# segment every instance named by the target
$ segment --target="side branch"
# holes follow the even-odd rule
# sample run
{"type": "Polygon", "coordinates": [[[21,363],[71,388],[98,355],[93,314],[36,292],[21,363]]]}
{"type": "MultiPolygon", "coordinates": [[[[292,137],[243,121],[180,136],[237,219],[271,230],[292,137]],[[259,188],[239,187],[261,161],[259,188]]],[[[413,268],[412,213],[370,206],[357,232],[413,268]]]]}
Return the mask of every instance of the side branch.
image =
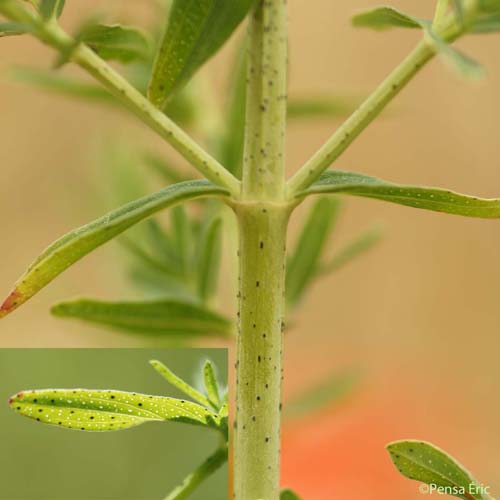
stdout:
{"type": "Polygon", "coordinates": [[[435,54],[435,50],[432,45],[423,40],[415,48],[405,59],[337,130],[331,137],[301,168],[288,182],[288,192],[290,197],[307,187],[317,180],[321,173],[329,167],[369,125],[416,74],[435,54]]]}
{"type": "Polygon", "coordinates": [[[102,84],[145,124],[159,135],[167,142],[203,175],[213,182],[228,189],[235,196],[239,195],[240,189],[240,182],[214,158],[199,145],[186,133],[136,89],[122,76],[89,48],[83,44],[79,44],[54,22],[46,22],[27,7],[10,0],[0,0],[0,13],[13,20],[30,26],[33,35],[41,41],[60,52],[62,57],[69,59],[84,69],[102,84]]]}
{"type": "MultiPolygon", "coordinates": [[[[436,45],[425,35],[413,50],[392,72],[330,138],[301,168],[287,183],[287,193],[289,198],[293,198],[297,193],[311,185],[350,145],[413,78],[425,64],[429,62],[437,52],[436,45]]],[[[463,26],[456,22],[454,16],[450,16],[445,24],[438,34],[448,42],[454,41],[463,31],[463,26]]]]}

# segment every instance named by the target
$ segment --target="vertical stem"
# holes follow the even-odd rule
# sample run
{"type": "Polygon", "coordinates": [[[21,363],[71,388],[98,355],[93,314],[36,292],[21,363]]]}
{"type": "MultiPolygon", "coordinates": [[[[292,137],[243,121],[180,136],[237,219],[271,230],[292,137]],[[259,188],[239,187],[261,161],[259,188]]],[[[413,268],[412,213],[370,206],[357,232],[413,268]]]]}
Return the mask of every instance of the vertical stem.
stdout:
{"type": "Polygon", "coordinates": [[[282,374],[282,328],[284,317],[285,257],[286,232],[290,209],[286,206],[272,206],[266,202],[238,206],[237,211],[240,228],[240,294],[239,333],[238,342],[236,419],[235,442],[235,467],[234,488],[236,500],[277,500],[279,495],[280,439],[281,386],[282,374]]]}
{"type": "Polygon", "coordinates": [[[284,318],[285,254],[287,225],[291,207],[285,203],[285,163],[284,159],[287,89],[287,15],[286,0],[259,0],[251,16],[249,27],[245,142],[242,181],[242,198],[235,205],[240,230],[239,323],[237,359],[237,379],[234,478],[234,497],[238,500],[279,500],[281,382],[282,374],[282,327],[284,318]]]}
{"type": "Polygon", "coordinates": [[[284,155],[286,116],[287,86],[287,17],[286,0],[259,0],[250,20],[249,30],[247,84],[247,103],[245,149],[243,169],[243,198],[252,200],[282,199],[284,195],[285,169],[284,155]]]}

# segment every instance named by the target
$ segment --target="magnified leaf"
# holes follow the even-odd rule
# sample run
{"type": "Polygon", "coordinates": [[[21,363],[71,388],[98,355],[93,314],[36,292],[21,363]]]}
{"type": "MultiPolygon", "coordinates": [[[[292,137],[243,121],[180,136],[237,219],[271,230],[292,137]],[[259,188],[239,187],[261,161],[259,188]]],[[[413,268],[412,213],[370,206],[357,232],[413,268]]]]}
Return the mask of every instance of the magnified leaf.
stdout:
{"type": "Polygon", "coordinates": [[[148,58],[150,49],[148,40],[144,34],[138,29],[119,25],[90,24],[84,27],[78,35],[78,39],[86,44],[103,59],[118,61],[124,63],[129,63],[138,60],[144,60],[148,58]]]}
{"type": "Polygon", "coordinates": [[[107,390],[65,389],[48,389],[21,392],[12,397],[9,401],[11,408],[23,415],[43,423],[84,431],[110,431],[119,430],[135,426],[150,421],[174,421],[216,427],[220,424],[220,418],[216,414],[197,404],[173,398],[107,390]]]}
{"type": "Polygon", "coordinates": [[[491,500],[491,498],[464,467],[443,451],[429,443],[417,441],[398,441],[388,445],[387,449],[395,465],[401,473],[408,478],[428,484],[434,491],[429,490],[429,494],[439,493],[438,488],[447,488],[440,492],[466,500],[491,500]]]}
{"type": "Polygon", "coordinates": [[[214,368],[211,362],[208,359],[205,363],[203,373],[204,371],[204,384],[207,392],[208,398],[210,402],[213,407],[218,409],[220,406],[220,398],[218,386],[215,373],[214,368]]]}
{"type": "Polygon", "coordinates": [[[352,172],[333,170],[329,170],[322,175],[319,180],[298,196],[305,196],[310,194],[343,193],[350,195],[372,198],[417,208],[471,217],[486,218],[500,218],[500,199],[487,199],[469,196],[443,189],[396,184],[362,174],[352,172]]]}
{"type": "Polygon", "coordinates": [[[198,295],[203,302],[207,301],[213,294],[216,288],[219,271],[221,247],[221,237],[222,221],[219,217],[215,217],[208,223],[202,232],[198,246],[199,248],[197,262],[197,281],[198,295]]]}
{"type": "Polygon", "coordinates": [[[174,0],[170,13],[168,25],[156,57],[149,89],[149,98],[157,107],[164,108],[170,95],[184,85],[198,69],[202,65],[221,47],[248,13],[256,0],[174,0]]]}
{"type": "Polygon", "coordinates": [[[338,214],[339,202],[334,198],[321,197],[313,206],[303,226],[302,232],[299,236],[296,246],[288,262],[286,280],[286,296],[288,305],[293,305],[299,302],[308,284],[315,276],[319,267],[319,261],[324,249],[325,244],[334,224],[338,214]]]}
{"type": "Polygon", "coordinates": [[[384,30],[396,27],[401,28],[421,28],[421,24],[419,20],[396,9],[391,7],[380,7],[368,11],[359,13],[352,18],[352,22],[354,26],[371,28],[375,30],[384,30]]]}
{"type": "Polygon", "coordinates": [[[55,316],[78,319],[124,331],[149,334],[191,336],[230,336],[232,331],[232,325],[229,320],[201,306],[177,300],[164,300],[145,302],[107,302],[88,299],[80,299],[74,301],[64,302],[54,305],[51,311],[55,316]]]}
{"type": "Polygon", "coordinates": [[[286,490],[282,490],[280,494],[280,500],[301,500],[299,496],[296,493],[289,489],[284,489],[286,490]]]}
{"type": "Polygon", "coordinates": [[[286,403],[284,410],[284,416],[291,418],[298,418],[311,413],[329,405],[333,405],[341,400],[354,390],[360,379],[360,374],[351,370],[343,373],[336,373],[291,401],[286,403]]]}
{"type": "Polygon", "coordinates": [[[70,266],[95,249],[151,215],[163,209],[189,199],[193,199],[205,196],[223,196],[228,193],[223,189],[214,185],[207,181],[196,180],[177,184],[127,204],[90,223],[67,234],[48,247],[41,255],[28,269],[16,284],[15,288],[0,307],[0,318],[8,314],[34,295],[70,266]]]}
{"type": "Polygon", "coordinates": [[[192,399],[203,405],[207,407],[211,406],[210,402],[205,396],[172,372],[171,370],[158,360],[151,360],[150,363],[153,367],[165,380],[192,399]]]}

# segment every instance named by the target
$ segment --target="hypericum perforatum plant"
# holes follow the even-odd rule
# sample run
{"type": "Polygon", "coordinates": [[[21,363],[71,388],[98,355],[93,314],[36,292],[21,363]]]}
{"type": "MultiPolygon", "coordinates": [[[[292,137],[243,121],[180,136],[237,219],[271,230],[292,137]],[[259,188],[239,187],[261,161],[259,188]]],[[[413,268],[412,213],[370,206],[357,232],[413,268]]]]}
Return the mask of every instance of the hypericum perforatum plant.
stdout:
{"type": "MultiPolygon", "coordinates": [[[[239,233],[239,296],[235,431],[234,436],[234,495],[237,500],[277,500],[279,494],[281,389],[282,377],[282,335],[285,324],[285,301],[287,283],[292,291],[292,303],[308,278],[319,271],[315,267],[307,269],[315,248],[307,245],[303,262],[290,259],[291,272],[285,281],[287,228],[292,211],[311,195],[343,194],[377,199],[407,206],[471,217],[500,218],[500,200],[472,197],[441,189],[396,184],[358,173],[328,169],[405,86],[436,54],[465,76],[476,78],[483,74],[480,65],[451,45],[465,33],[487,33],[500,31],[500,2],[496,0],[438,0],[433,20],[419,19],[386,6],[356,16],[353,24],[381,30],[396,27],[419,30],[423,36],[414,49],[364,101],[319,150],[288,180],[284,155],[287,103],[287,6],[285,0],[173,0],[168,22],[155,53],[147,93],[141,92],[104,60],[109,59],[125,63],[144,59],[151,41],[139,31],[128,27],[87,22],[71,37],[56,21],[64,6],[64,0],[31,0],[30,5],[20,0],[0,0],[0,12],[10,21],[1,28],[4,35],[28,33],[57,50],[59,66],[72,61],[102,84],[106,90],[183,156],[206,179],[181,182],[126,205],[54,242],[30,267],[0,308],[1,317],[13,311],[82,257],[157,212],[186,201],[202,198],[219,199],[235,212],[239,233]],[[244,122],[241,113],[229,116],[243,140],[224,155],[213,149],[215,157],[186,134],[168,115],[168,109],[189,79],[219,49],[245,16],[249,17],[245,59],[246,71],[244,122]]],[[[470,476],[460,476],[453,461],[431,446],[402,444],[389,446],[395,462],[406,475],[424,482],[447,479],[438,468],[431,474],[418,460],[432,456],[440,466],[453,471],[447,480],[460,484],[470,476]]],[[[167,305],[159,302],[138,307],[121,303],[117,309],[105,304],[76,304],[68,315],[125,318],[129,325],[142,321],[152,324],[171,318],[167,305]]],[[[489,498],[486,493],[458,493],[459,498],[489,498]]],[[[190,314],[195,318],[197,303],[190,314]]],[[[314,243],[306,239],[301,244],[314,243]]]]}

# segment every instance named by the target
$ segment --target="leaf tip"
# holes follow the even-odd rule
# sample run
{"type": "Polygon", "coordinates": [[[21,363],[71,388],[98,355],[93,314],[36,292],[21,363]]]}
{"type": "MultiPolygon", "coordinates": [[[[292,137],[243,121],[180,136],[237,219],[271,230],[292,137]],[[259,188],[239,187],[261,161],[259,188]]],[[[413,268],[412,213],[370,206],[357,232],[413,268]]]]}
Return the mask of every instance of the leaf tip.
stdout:
{"type": "Polygon", "coordinates": [[[22,304],[27,298],[16,288],[12,291],[0,306],[0,319],[6,316],[22,304]]]}

